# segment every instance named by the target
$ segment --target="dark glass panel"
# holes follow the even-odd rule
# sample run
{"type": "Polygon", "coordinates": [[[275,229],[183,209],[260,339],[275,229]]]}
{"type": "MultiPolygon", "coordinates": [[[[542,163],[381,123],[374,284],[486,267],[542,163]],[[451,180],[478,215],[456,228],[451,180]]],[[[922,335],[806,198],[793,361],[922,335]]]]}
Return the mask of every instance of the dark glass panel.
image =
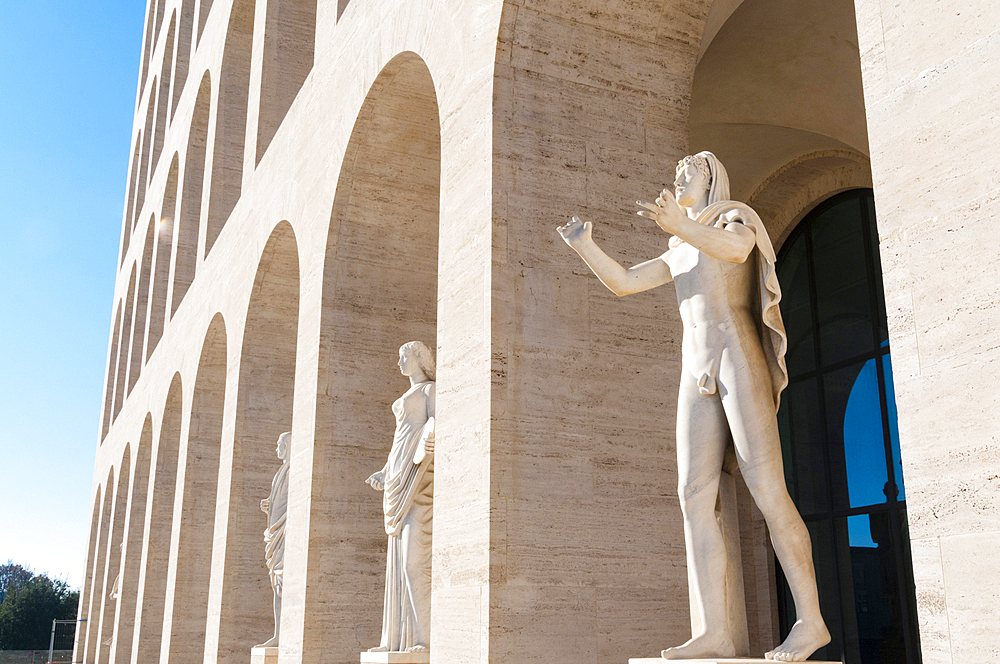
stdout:
{"type": "Polygon", "coordinates": [[[818,214],[811,223],[812,253],[816,290],[821,363],[827,365],[850,358],[874,349],[871,301],[865,247],[868,234],[861,217],[860,203],[856,196],[849,196],[838,201],[818,214]]]}
{"type": "Polygon", "coordinates": [[[825,448],[819,402],[817,379],[806,379],[792,383],[783,393],[778,426],[784,420],[787,433],[782,439],[787,482],[792,486],[791,494],[801,514],[806,515],[828,511],[830,507],[827,489],[825,448]]]}
{"type": "Polygon", "coordinates": [[[893,466],[897,492],[896,499],[901,501],[905,500],[905,491],[901,459],[896,405],[892,370],[891,357],[887,354],[881,358],[885,383],[884,387],[888,411],[887,416],[893,466]]]}
{"type": "Polygon", "coordinates": [[[860,660],[864,664],[901,664],[907,662],[897,563],[898,557],[898,539],[893,535],[891,512],[884,511],[872,514],[850,517],[848,521],[864,521],[870,533],[869,542],[856,544],[853,537],[850,544],[860,660]]]}
{"type": "Polygon", "coordinates": [[[886,464],[881,405],[875,359],[825,374],[823,381],[827,423],[831,453],[830,464],[834,508],[858,507],[886,502],[885,485],[888,479],[886,464]]]}
{"type": "Polygon", "coordinates": [[[880,255],[880,250],[874,200],[872,191],[867,191],[862,194],[866,210],[872,256],[874,266],[873,275],[876,287],[876,307],[875,324],[879,343],[883,344],[888,342],[886,307],[885,300],[880,255]]]}
{"type": "Polygon", "coordinates": [[[786,352],[786,364],[790,376],[794,377],[805,372],[815,369],[815,350],[811,299],[808,266],[806,232],[801,232],[794,235],[782,250],[782,258],[777,270],[782,293],[780,308],[788,339],[788,348],[786,352]]]}

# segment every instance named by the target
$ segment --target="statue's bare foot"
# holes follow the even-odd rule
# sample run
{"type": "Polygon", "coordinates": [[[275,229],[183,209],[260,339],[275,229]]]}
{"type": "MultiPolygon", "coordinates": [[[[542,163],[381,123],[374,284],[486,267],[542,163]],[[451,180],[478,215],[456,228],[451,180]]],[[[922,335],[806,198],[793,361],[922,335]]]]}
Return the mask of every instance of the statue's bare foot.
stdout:
{"type": "Polygon", "coordinates": [[[705,633],[691,639],[683,645],[663,650],[661,655],[664,660],[696,659],[710,657],[728,658],[735,656],[735,648],[730,637],[725,634],[711,634],[705,633]]]}
{"type": "Polygon", "coordinates": [[[390,651],[389,647],[385,646],[378,646],[376,647],[370,648],[369,647],[368,652],[388,652],[390,651]]]}
{"type": "Polygon", "coordinates": [[[404,651],[410,653],[417,652],[423,652],[427,651],[427,647],[422,645],[415,645],[408,648],[404,651]]]}
{"type": "Polygon", "coordinates": [[[278,645],[278,639],[279,641],[278,635],[272,636],[272,638],[265,642],[254,647],[260,648],[275,647],[279,646],[278,645]]]}
{"type": "Polygon", "coordinates": [[[789,635],[781,645],[765,654],[765,659],[783,662],[798,662],[807,660],[815,651],[829,643],[831,639],[830,634],[822,620],[816,621],[808,621],[801,619],[795,622],[789,635]]]}

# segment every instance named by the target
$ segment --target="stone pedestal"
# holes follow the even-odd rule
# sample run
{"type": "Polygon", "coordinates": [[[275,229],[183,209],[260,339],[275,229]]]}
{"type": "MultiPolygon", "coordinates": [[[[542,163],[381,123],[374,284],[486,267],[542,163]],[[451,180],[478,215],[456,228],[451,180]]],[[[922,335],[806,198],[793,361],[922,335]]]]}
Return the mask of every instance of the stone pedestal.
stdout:
{"type": "Polygon", "coordinates": [[[279,649],[278,647],[253,647],[251,650],[250,664],[278,664],[279,649]]]}
{"type": "Polygon", "coordinates": [[[430,652],[429,650],[420,652],[362,652],[360,655],[360,664],[428,664],[430,660],[430,652]]]}
{"type": "MultiPolygon", "coordinates": [[[[706,659],[675,659],[669,661],[678,664],[774,664],[774,660],[761,657],[710,657],[706,659]]],[[[630,657],[627,664],[666,664],[667,661],[661,657],[630,657]]],[[[840,664],[840,662],[830,662],[809,660],[809,664],[840,664]]]]}

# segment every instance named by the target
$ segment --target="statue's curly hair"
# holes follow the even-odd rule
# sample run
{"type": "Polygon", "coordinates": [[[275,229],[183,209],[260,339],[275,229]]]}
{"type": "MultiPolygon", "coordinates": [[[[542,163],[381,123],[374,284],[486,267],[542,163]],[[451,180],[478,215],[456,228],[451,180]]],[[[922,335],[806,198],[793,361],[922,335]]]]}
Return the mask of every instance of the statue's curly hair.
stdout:
{"type": "Polygon", "coordinates": [[[400,353],[407,352],[412,353],[421,368],[430,381],[434,381],[436,376],[436,366],[433,354],[431,350],[427,345],[420,341],[413,341],[403,344],[400,348],[400,353]]]}
{"type": "Polygon", "coordinates": [[[694,164],[702,175],[706,178],[706,181],[711,182],[712,178],[711,168],[703,152],[695,155],[689,155],[680,160],[677,165],[675,171],[678,172],[683,168],[690,164],[694,164]]]}

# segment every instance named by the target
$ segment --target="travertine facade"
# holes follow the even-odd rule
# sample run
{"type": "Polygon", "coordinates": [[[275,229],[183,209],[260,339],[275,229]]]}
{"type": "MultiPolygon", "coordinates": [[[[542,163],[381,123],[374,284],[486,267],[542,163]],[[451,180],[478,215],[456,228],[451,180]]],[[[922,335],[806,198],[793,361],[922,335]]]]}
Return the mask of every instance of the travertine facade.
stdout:
{"type": "MultiPolygon", "coordinates": [[[[394,362],[397,347],[410,339],[436,340],[438,355],[432,612],[433,662],[611,662],[654,653],[689,636],[688,598],[672,441],[681,330],[669,292],[617,300],[584,272],[553,230],[572,213],[601,221],[603,246],[620,257],[656,255],[661,231],[632,215],[633,203],[669,183],[678,156],[709,148],[728,164],[734,195],[759,211],[777,248],[805,212],[838,190],[875,184],[924,662],[996,661],[1000,656],[1000,580],[984,571],[1000,565],[1000,455],[995,432],[1000,359],[998,265],[991,213],[1000,207],[1000,162],[995,155],[1000,13],[986,0],[965,3],[785,0],[149,0],[93,495],[76,662],[241,662],[272,632],[272,592],[262,557],[260,503],[277,468],[272,446],[281,432],[293,432],[279,661],[347,663],[378,639],[385,554],[381,507],[362,480],[383,462],[394,431],[388,407],[403,386],[394,362]],[[119,599],[108,595],[120,574],[119,599]]],[[[759,514],[744,500],[739,508],[752,647],[776,643],[773,571],[759,514]]]]}

